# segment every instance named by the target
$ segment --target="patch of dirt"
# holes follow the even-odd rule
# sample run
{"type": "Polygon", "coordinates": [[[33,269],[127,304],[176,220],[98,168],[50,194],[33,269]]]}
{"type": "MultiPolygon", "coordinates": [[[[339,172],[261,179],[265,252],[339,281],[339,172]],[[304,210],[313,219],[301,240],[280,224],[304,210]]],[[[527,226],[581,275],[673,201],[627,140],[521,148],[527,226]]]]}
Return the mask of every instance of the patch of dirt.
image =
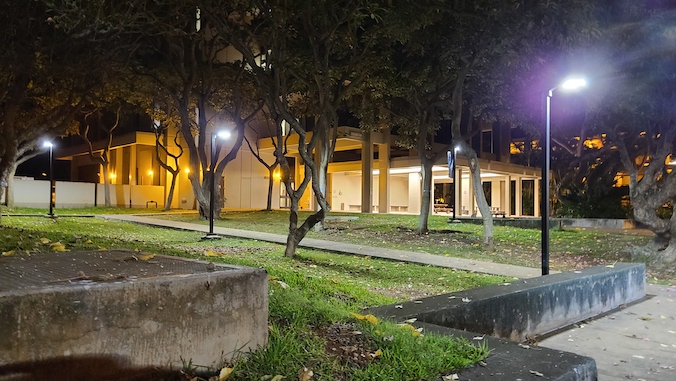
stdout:
{"type": "Polygon", "coordinates": [[[353,367],[363,368],[376,359],[375,353],[377,349],[373,341],[362,334],[358,325],[351,323],[335,323],[327,327],[323,327],[316,330],[317,335],[325,339],[325,351],[329,356],[337,358],[341,364],[353,367]]]}

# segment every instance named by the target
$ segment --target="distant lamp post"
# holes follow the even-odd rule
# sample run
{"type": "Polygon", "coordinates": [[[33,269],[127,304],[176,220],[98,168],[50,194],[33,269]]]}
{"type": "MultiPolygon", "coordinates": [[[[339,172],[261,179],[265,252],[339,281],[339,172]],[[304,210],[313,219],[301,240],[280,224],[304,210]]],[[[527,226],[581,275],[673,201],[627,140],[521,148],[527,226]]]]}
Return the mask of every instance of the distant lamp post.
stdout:
{"type": "Polygon", "coordinates": [[[211,183],[210,186],[209,209],[209,233],[201,239],[219,239],[222,238],[214,233],[214,218],[215,186],[215,176],[216,164],[218,157],[218,151],[216,141],[218,138],[225,140],[230,137],[230,132],[226,131],[220,131],[212,135],[210,148],[211,156],[211,161],[209,170],[210,172],[210,179],[211,183]]]}
{"type": "Polygon", "coordinates": [[[549,199],[550,179],[551,143],[551,99],[555,90],[568,91],[576,91],[587,86],[587,82],[584,78],[578,77],[571,77],[562,82],[560,85],[549,89],[546,96],[546,114],[543,156],[541,194],[541,250],[542,254],[541,259],[542,275],[549,275],[549,226],[550,228],[549,219],[550,210],[549,199]]]}
{"type": "Polygon", "coordinates": [[[453,180],[454,192],[453,190],[452,213],[452,220],[455,221],[456,219],[456,206],[457,202],[456,198],[458,181],[455,177],[456,172],[456,168],[457,154],[460,150],[460,146],[456,146],[452,152],[452,164],[449,169],[451,171],[450,176],[453,180]]]}
{"type": "Polygon", "coordinates": [[[53,213],[55,201],[55,186],[53,168],[53,143],[50,141],[45,141],[42,146],[49,149],[49,185],[50,183],[49,190],[50,190],[49,197],[49,216],[54,218],[54,213],[53,213]]]}

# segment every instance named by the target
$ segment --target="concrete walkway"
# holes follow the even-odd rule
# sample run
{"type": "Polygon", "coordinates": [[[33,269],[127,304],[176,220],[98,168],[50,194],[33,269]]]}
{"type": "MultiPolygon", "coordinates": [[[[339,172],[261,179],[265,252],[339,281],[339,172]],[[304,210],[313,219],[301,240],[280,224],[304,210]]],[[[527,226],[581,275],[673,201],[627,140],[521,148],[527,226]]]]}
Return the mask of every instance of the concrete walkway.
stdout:
{"type": "MultiPolygon", "coordinates": [[[[540,276],[542,270],[538,269],[462,258],[447,257],[431,254],[367,246],[308,238],[304,238],[298,245],[302,248],[319,250],[351,255],[371,256],[377,258],[435,266],[517,278],[529,278],[540,276]]],[[[103,215],[102,218],[184,230],[208,232],[208,226],[204,225],[159,219],[137,215],[103,215]]],[[[214,233],[222,236],[240,238],[244,238],[281,244],[286,244],[286,235],[219,227],[214,226],[214,233]]]]}
{"type": "MultiPolygon", "coordinates": [[[[600,381],[632,380],[637,381],[676,381],[676,286],[647,285],[646,292],[648,296],[643,300],[605,316],[571,327],[543,340],[540,344],[544,347],[572,352],[594,358],[596,362],[600,381]]],[[[380,248],[305,238],[299,245],[304,248],[322,250],[351,255],[361,255],[387,259],[520,278],[532,278],[540,275],[540,269],[530,268],[458,258],[446,257],[430,254],[380,248]]],[[[208,232],[208,226],[204,225],[170,221],[135,215],[107,215],[103,218],[177,229],[208,232]]],[[[287,236],[226,228],[214,227],[214,232],[220,235],[285,244],[287,236]]]]}
{"type": "Polygon", "coordinates": [[[663,286],[647,284],[646,290],[647,298],[639,302],[600,318],[583,323],[543,340],[540,344],[544,347],[575,353],[594,358],[597,363],[598,381],[624,381],[628,380],[661,381],[676,381],[676,286],[663,286]]]}

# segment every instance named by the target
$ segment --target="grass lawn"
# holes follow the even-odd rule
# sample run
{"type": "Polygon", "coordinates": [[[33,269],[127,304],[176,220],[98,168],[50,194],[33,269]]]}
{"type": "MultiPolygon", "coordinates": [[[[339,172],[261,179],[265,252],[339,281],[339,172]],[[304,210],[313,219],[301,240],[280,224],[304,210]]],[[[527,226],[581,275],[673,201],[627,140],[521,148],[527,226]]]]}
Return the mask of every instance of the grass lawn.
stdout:
{"type": "MultiPolygon", "coordinates": [[[[345,222],[330,222],[327,230],[308,232],[308,237],[334,241],[354,243],[455,257],[474,259],[538,268],[540,267],[540,230],[498,226],[494,227],[495,252],[485,252],[481,246],[482,226],[468,223],[448,223],[449,215],[431,215],[429,221],[429,233],[421,236],[414,232],[417,225],[417,215],[332,213],[332,216],[353,216],[359,219],[345,222]]],[[[553,270],[566,271],[594,266],[611,264],[617,261],[630,261],[624,250],[631,245],[642,246],[651,238],[643,235],[615,233],[579,229],[563,230],[553,229],[550,233],[550,265],[553,270]]],[[[288,213],[283,211],[262,212],[258,211],[229,211],[222,214],[222,219],[214,222],[216,226],[285,234],[288,230],[288,213]]],[[[676,269],[656,270],[647,262],[647,270],[650,281],[676,283],[676,269]]],[[[179,221],[207,224],[207,221],[198,220],[196,214],[165,214],[157,217],[179,221]]],[[[301,217],[305,218],[308,212],[301,212],[301,217]]]]}
{"type": "MultiPolygon", "coordinates": [[[[234,371],[229,380],[259,380],[282,376],[286,379],[299,379],[298,373],[306,368],[314,373],[313,379],[338,380],[428,380],[452,373],[485,357],[490,349],[453,338],[422,334],[407,325],[402,326],[359,315],[364,307],[386,304],[436,294],[509,281],[505,278],[360,257],[333,254],[301,249],[296,259],[284,258],[282,246],[267,243],[237,239],[204,242],[200,240],[202,233],[160,229],[88,217],[65,217],[66,210],[59,210],[60,218],[2,216],[0,250],[1,256],[22,255],[47,255],[56,250],[93,250],[124,249],[266,268],[270,276],[269,291],[270,313],[269,346],[245,356],[234,364],[234,371]]],[[[268,219],[283,219],[277,226],[283,226],[285,220],[282,213],[260,213],[260,220],[256,222],[256,215],[241,213],[239,223],[229,216],[216,224],[233,223],[239,227],[269,226],[268,219]]],[[[81,214],[112,210],[98,209],[71,211],[81,214]]],[[[14,210],[10,213],[30,213],[36,210],[14,210]]]]}

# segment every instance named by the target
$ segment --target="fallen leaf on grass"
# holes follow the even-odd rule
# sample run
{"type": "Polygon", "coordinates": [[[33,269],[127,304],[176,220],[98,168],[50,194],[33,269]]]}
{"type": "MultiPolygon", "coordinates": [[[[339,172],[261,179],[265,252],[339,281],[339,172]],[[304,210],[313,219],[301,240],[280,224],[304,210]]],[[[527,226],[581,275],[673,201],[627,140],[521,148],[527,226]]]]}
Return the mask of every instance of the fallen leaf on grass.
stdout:
{"type": "Polygon", "coordinates": [[[41,237],[43,238],[40,238],[41,243],[46,244],[51,242],[51,240],[45,237],[41,237]]]}
{"type": "Polygon", "coordinates": [[[289,288],[288,284],[285,283],[285,282],[278,280],[276,280],[273,282],[279,285],[284,289],[288,289],[289,288]]]}
{"type": "Polygon", "coordinates": [[[227,380],[233,371],[233,368],[225,367],[223,368],[222,368],[219,374],[218,381],[223,381],[227,380]]]}
{"type": "Polygon", "coordinates": [[[14,250],[10,250],[12,251],[2,252],[1,256],[5,257],[12,256],[14,254],[14,250]]]}
{"type": "Polygon", "coordinates": [[[367,321],[373,325],[376,325],[378,322],[378,318],[371,314],[363,315],[362,315],[355,313],[351,313],[352,316],[359,320],[363,320],[367,321]]]}
{"type": "Polygon", "coordinates": [[[305,368],[300,369],[298,373],[298,380],[301,381],[309,381],[312,377],[314,375],[313,371],[307,368],[308,367],[303,367],[305,368]]]}
{"type": "Polygon", "coordinates": [[[64,252],[68,251],[65,247],[65,245],[60,242],[56,242],[49,245],[49,246],[52,251],[59,252],[64,252]]]}
{"type": "Polygon", "coordinates": [[[273,381],[279,381],[283,379],[285,377],[281,375],[277,375],[275,376],[270,380],[273,381]]]}
{"type": "Polygon", "coordinates": [[[206,250],[204,253],[205,256],[214,257],[214,256],[218,256],[218,254],[216,254],[211,250],[206,250]]]}

